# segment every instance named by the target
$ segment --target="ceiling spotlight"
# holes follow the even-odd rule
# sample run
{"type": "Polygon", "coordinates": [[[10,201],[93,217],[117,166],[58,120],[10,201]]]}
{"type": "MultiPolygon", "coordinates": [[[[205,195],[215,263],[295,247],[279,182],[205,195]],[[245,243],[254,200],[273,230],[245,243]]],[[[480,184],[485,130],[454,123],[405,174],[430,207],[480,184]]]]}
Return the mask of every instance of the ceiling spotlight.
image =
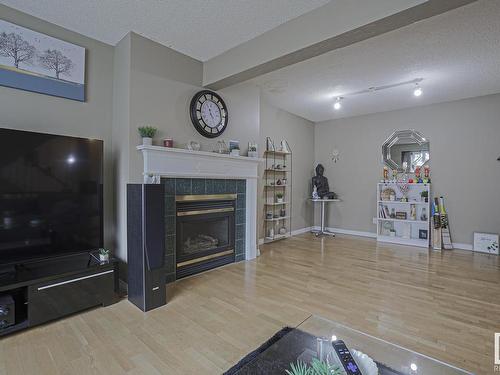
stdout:
{"type": "Polygon", "coordinates": [[[342,105],[341,104],[341,97],[337,97],[336,102],[334,104],[334,109],[337,110],[341,109],[342,105]]]}
{"type": "Polygon", "coordinates": [[[418,84],[419,83],[417,83],[415,88],[413,92],[414,96],[418,97],[422,95],[423,94],[423,90],[422,89],[418,84]]]}
{"type": "Polygon", "coordinates": [[[67,159],[67,163],[69,164],[73,164],[75,161],[75,160],[74,156],[70,155],[67,159]]]}

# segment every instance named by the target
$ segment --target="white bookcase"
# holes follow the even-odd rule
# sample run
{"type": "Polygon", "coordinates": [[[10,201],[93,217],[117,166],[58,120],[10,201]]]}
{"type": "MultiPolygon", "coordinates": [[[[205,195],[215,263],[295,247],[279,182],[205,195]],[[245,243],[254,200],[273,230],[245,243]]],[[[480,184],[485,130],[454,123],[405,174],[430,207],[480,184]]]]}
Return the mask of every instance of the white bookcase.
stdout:
{"type": "Polygon", "coordinates": [[[407,201],[402,200],[404,196],[400,188],[402,184],[398,182],[383,182],[377,184],[377,241],[384,242],[423,247],[428,248],[431,234],[430,225],[431,214],[430,210],[431,188],[430,184],[418,183],[409,183],[406,195],[407,201]],[[427,191],[427,202],[422,196],[423,191],[427,191]],[[394,194],[386,194],[393,190],[394,194]]]}

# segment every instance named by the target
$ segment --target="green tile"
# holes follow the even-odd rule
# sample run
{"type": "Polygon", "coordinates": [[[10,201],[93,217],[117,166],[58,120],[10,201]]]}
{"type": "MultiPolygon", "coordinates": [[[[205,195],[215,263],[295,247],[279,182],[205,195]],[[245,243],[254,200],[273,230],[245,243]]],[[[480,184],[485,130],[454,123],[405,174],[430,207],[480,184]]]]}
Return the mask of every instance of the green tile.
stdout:
{"type": "Polygon", "coordinates": [[[226,193],[226,181],[221,179],[216,179],[218,180],[214,180],[214,194],[222,194],[226,193]]]}
{"type": "Polygon", "coordinates": [[[245,194],[246,192],[246,180],[237,180],[237,193],[241,194],[245,194]]]}
{"type": "Polygon", "coordinates": [[[170,195],[175,195],[175,179],[171,178],[165,178],[161,180],[163,181],[165,188],[165,194],[170,195]]]}
{"type": "Polygon", "coordinates": [[[168,195],[166,196],[165,197],[165,212],[167,216],[170,215],[174,215],[176,210],[175,196],[173,195],[168,195]]]}
{"type": "Polygon", "coordinates": [[[166,233],[167,235],[171,234],[175,234],[176,230],[176,225],[175,216],[171,215],[167,216],[166,217],[166,233]]]}
{"type": "Polygon", "coordinates": [[[244,209],[240,210],[237,210],[236,213],[236,224],[244,224],[246,221],[246,210],[244,209]]]}
{"type": "Polygon", "coordinates": [[[235,235],[236,240],[243,239],[245,238],[245,224],[240,224],[236,225],[236,237],[235,235]]]}
{"type": "Polygon", "coordinates": [[[245,252],[245,239],[240,239],[236,241],[235,250],[235,254],[237,255],[246,253],[245,252]]]}
{"type": "Polygon", "coordinates": [[[168,255],[172,255],[175,253],[176,239],[176,235],[167,235],[166,242],[166,254],[168,255]]]}
{"type": "Polygon", "coordinates": [[[246,207],[246,195],[242,194],[238,194],[237,197],[237,209],[245,209],[246,207]]]}
{"type": "Polygon", "coordinates": [[[237,193],[237,180],[226,180],[226,189],[225,193],[233,194],[237,193]]]}
{"type": "Polygon", "coordinates": [[[215,194],[214,185],[214,179],[206,179],[205,182],[205,194],[215,194]]]}
{"type": "Polygon", "coordinates": [[[175,260],[173,255],[167,255],[165,258],[165,265],[166,273],[169,274],[174,273],[175,271],[175,260]]]}
{"type": "Polygon", "coordinates": [[[205,179],[193,179],[192,182],[192,194],[196,195],[205,194],[205,179]]]}
{"type": "Polygon", "coordinates": [[[187,195],[192,194],[192,180],[187,178],[186,178],[175,179],[176,183],[176,195],[187,195]]]}

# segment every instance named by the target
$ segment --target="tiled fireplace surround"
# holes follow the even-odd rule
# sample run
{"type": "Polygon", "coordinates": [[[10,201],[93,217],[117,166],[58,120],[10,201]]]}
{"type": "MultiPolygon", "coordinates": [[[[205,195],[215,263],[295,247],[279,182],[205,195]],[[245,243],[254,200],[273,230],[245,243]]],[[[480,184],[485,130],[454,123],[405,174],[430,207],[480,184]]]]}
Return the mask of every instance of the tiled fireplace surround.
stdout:
{"type": "Polygon", "coordinates": [[[136,148],[143,156],[143,175],[144,183],[165,183],[166,253],[167,283],[176,279],[176,204],[175,197],[181,195],[237,194],[235,218],[235,261],[255,259],[259,252],[257,242],[257,182],[259,177],[258,168],[263,159],[240,156],[233,156],[204,151],[193,151],[183,149],[141,145],[136,148]]]}
{"type": "Polygon", "coordinates": [[[236,227],[235,234],[235,261],[238,262],[245,259],[245,233],[246,211],[246,180],[227,179],[183,178],[162,178],[161,183],[165,185],[165,212],[166,234],[165,242],[166,254],[165,262],[167,275],[166,274],[167,283],[176,280],[176,215],[176,206],[175,195],[181,195],[225,194],[237,194],[235,218],[236,227]]]}

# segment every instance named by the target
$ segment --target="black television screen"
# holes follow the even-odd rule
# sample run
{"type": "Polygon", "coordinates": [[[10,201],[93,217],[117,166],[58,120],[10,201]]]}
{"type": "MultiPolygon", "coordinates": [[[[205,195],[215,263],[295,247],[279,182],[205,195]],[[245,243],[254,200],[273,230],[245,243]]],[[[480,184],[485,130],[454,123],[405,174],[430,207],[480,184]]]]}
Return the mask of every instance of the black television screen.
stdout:
{"type": "Polygon", "coordinates": [[[23,262],[29,260],[93,250],[102,246],[103,238],[103,205],[102,201],[103,157],[103,141],[6,129],[0,129],[0,264],[7,264],[23,262]]]}

